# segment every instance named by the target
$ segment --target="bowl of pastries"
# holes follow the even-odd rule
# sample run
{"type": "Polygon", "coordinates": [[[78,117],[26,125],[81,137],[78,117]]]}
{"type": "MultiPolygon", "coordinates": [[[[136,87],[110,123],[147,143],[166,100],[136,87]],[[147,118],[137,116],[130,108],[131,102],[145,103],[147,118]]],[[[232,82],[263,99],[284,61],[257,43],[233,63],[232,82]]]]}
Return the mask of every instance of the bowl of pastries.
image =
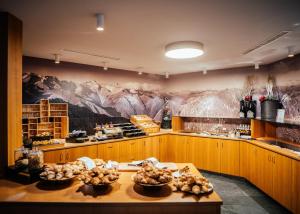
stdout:
{"type": "Polygon", "coordinates": [[[78,179],[84,183],[84,184],[89,185],[96,187],[101,186],[106,186],[111,184],[115,182],[119,179],[120,174],[117,169],[114,168],[110,169],[104,168],[100,166],[97,166],[92,169],[83,171],[78,177],[78,179]]]}
{"type": "Polygon", "coordinates": [[[209,193],[213,191],[213,186],[205,177],[197,175],[194,175],[190,173],[188,167],[183,168],[185,169],[179,170],[179,175],[174,178],[172,187],[174,192],[175,191],[179,191],[187,193],[189,193],[197,195],[209,193]]]}
{"type": "Polygon", "coordinates": [[[48,164],[43,167],[43,171],[40,175],[41,180],[51,183],[63,183],[69,181],[70,181],[74,178],[77,173],[80,173],[80,171],[76,169],[73,168],[75,167],[71,164],[48,164]]]}
{"type": "Polygon", "coordinates": [[[136,184],[147,187],[158,187],[168,185],[172,180],[172,173],[170,170],[166,169],[161,169],[157,168],[152,164],[149,162],[144,162],[142,167],[141,169],[137,171],[137,173],[132,176],[132,179],[136,184]]]}

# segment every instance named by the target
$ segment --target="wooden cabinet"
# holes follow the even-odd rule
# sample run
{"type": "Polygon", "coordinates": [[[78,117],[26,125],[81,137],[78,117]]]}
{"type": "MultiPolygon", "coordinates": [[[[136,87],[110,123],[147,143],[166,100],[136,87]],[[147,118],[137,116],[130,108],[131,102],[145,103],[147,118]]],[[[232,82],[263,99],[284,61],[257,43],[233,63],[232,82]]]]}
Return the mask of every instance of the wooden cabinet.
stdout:
{"type": "MultiPolygon", "coordinates": [[[[273,198],[287,208],[291,210],[292,206],[292,194],[293,190],[292,179],[293,174],[292,173],[292,161],[290,158],[274,153],[272,159],[273,163],[273,198]]],[[[298,177],[298,181],[300,179],[299,175],[298,177]]],[[[299,192],[300,188],[297,189],[299,192]]]]}
{"type": "Polygon", "coordinates": [[[143,160],[145,156],[145,142],[144,138],[140,139],[132,140],[125,141],[120,143],[120,157],[119,155],[120,162],[130,162],[136,160],[143,160]]]}
{"type": "Polygon", "coordinates": [[[119,161],[120,161],[119,156],[119,144],[124,143],[122,142],[119,143],[117,142],[113,143],[98,144],[98,158],[100,158],[106,161],[110,160],[119,161]]]}
{"type": "Polygon", "coordinates": [[[171,145],[173,152],[174,162],[178,163],[182,163],[189,162],[187,156],[187,143],[188,137],[186,136],[182,136],[176,135],[172,145],[171,145]]]}
{"type": "Polygon", "coordinates": [[[67,149],[65,151],[65,161],[67,162],[74,161],[79,158],[85,156],[94,159],[98,157],[98,146],[96,145],[89,145],[91,146],[86,146],[73,148],[67,149]]]}
{"type": "Polygon", "coordinates": [[[144,139],[145,145],[145,158],[154,157],[158,159],[160,158],[160,140],[161,140],[160,136],[155,136],[153,137],[149,137],[144,139]]]}
{"type": "Polygon", "coordinates": [[[292,189],[293,185],[292,180],[292,160],[289,158],[259,147],[258,146],[250,145],[250,181],[267,194],[273,198],[287,208],[291,210],[292,204],[292,189]]]}
{"type": "Polygon", "coordinates": [[[159,150],[160,150],[159,156],[159,160],[162,162],[170,162],[171,160],[170,150],[171,146],[171,137],[173,136],[169,135],[164,135],[160,136],[160,138],[159,150]]]}
{"type": "Polygon", "coordinates": [[[250,157],[249,152],[249,144],[243,141],[241,141],[240,144],[240,177],[242,177],[248,180],[249,180],[249,172],[250,168],[249,164],[250,160],[249,162],[250,157]]]}
{"type": "Polygon", "coordinates": [[[300,213],[300,190],[299,192],[300,186],[300,161],[292,160],[292,209],[293,213],[300,213]]]}
{"type": "Polygon", "coordinates": [[[220,172],[226,174],[230,175],[239,176],[240,174],[240,143],[239,141],[227,140],[222,140],[218,143],[220,143],[220,172]]]}
{"type": "Polygon", "coordinates": [[[189,150],[188,155],[189,158],[194,165],[199,169],[205,169],[206,165],[206,157],[207,143],[206,138],[194,137],[193,137],[190,139],[191,143],[188,149],[189,150]]]}
{"type": "Polygon", "coordinates": [[[65,150],[63,149],[59,149],[61,150],[45,151],[44,154],[44,162],[47,163],[65,163],[65,150]]]}
{"type": "Polygon", "coordinates": [[[204,148],[204,153],[203,162],[204,162],[203,166],[204,168],[202,169],[215,172],[220,172],[220,144],[218,139],[203,138],[203,142],[205,143],[204,148]]]}

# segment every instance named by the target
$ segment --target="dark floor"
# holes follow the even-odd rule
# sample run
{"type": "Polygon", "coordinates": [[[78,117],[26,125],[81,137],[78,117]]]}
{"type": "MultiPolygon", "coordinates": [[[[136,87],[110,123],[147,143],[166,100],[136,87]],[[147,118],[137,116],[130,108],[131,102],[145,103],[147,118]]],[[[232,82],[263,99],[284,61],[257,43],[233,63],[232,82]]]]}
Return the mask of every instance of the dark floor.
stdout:
{"type": "Polygon", "coordinates": [[[207,177],[214,186],[215,191],[219,194],[223,201],[221,212],[223,214],[278,214],[289,213],[287,210],[265,194],[254,186],[248,182],[242,179],[238,178],[231,177],[205,172],[201,172],[203,176],[207,177]]]}

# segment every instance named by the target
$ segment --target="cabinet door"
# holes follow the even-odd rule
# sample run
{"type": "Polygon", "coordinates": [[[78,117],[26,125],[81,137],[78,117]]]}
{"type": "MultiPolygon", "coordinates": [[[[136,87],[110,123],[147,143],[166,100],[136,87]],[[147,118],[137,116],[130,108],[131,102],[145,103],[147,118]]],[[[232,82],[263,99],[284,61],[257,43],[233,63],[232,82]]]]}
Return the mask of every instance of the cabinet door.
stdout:
{"type": "Polygon", "coordinates": [[[292,162],[292,198],[292,209],[293,213],[300,213],[300,193],[299,188],[300,190],[300,161],[294,160],[292,162]]]}
{"type": "Polygon", "coordinates": [[[64,149],[60,149],[60,150],[49,151],[45,151],[44,154],[44,162],[47,163],[65,163],[65,151],[64,149]]]}
{"type": "Polygon", "coordinates": [[[238,176],[240,175],[239,170],[240,172],[240,146],[239,141],[223,140],[219,142],[221,143],[221,145],[220,156],[221,154],[220,165],[221,173],[227,174],[230,175],[238,176]]]}
{"type": "Polygon", "coordinates": [[[207,138],[203,141],[205,142],[204,161],[204,169],[210,171],[216,172],[220,172],[220,144],[218,139],[211,139],[207,138]]]}
{"type": "Polygon", "coordinates": [[[271,196],[272,196],[273,190],[273,172],[272,155],[273,153],[268,150],[266,150],[262,148],[258,148],[257,150],[257,154],[258,158],[260,161],[258,172],[257,172],[259,176],[259,180],[257,186],[261,189],[267,194],[271,196]]]}
{"type": "Polygon", "coordinates": [[[116,161],[120,161],[119,158],[119,143],[109,143],[105,144],[98,144],[98,158],[100,158],[106,161],[111,160],[116,161]]]}
{"type": "Polygon", "coordinates": [[[120,143],[120,161],[123,162],[130,162],[136,160],[143,160],[145,156],[144,147],[145,149],[144,140],[145,139],[138,139],[136,140],[130,140],[120,143]]]}
{"type": "Polygon", "coordinates": [[[250,148],[250,181],[255,185],[266,193],[270,195],[272,195],[273,183],[273,165],[271,160],[272,158],[272,152],[269,151],[264,149],[257,146],[251,145],[250,148]]]}
{"type": "Polygon", "coordinates": [[[177,135],[175,138],[174,145],[174,154],[175,160],[173,160],[177,163],[183,163],[187,162],[187,137],[185,136],[181,136],[177,135]]]}
{"type": "Polygon", "coordinates": [[[145,158],[154,157],[158,159],[159,159],[160,155],[159,156],[159,151],[160,137],[158,136],[154,136],[156,137],[151,137],[145,138],[143,139],[145,143],[145,158]]]}
{"type": "Polygon", "coordinates": [[[66,149],[66,162],[73,161],[74,161],[79,158],[85,156],[93,159],[97,158],[98,154],[98,146],[96,145],[90,145],[92,146],[88,146],[78,147],[74,148],[66,149]]]}
{"type": "Polygon", "coordinates": [[[290,158],[274,153],[273,154],[272,161],[274,166],[273,169],[273,198],[284,206],[290,210],[292,209],[292,194],[293,190],[292,183],[292,161],[290,158]]]}
{"type": "Polygon", "coordinates": [[[131,148],[133,160],[141,160],[145,159],[145,141],[142,137],[142,139],[138,139],[133,141],[132,143],[131,141],[131,148]]]}
{"type": "Polygon", "coordinates": [[[191,139],[193,143],[189,147],[188,156],[191,156],[192,162],[198,169],[205,169],[205,165],[206,159],[205,161],[206,152],[207,147],[206,149],[207,142],[206,144],[205,138],[195,137],[191,139]]]}
{"type": "Polygon", "coordinates": [[[253,184],[257,184],[259,180],[259,165],[259,159],[257,157],[257,147],[251,144],[249,144],[249,179],[253,184]]]}
{"type": "Polygon", "coordinates": [[[249,171],[250,169],[249,164],[250,160],[249,162],[250,157],[249,152],[249,144],[243,141],[241,141],[240,144],[240,177],[242,177],[248,180],[250,180],[249,175],[249,171]]]}
{"type": "Polygon", "coordinates": [[[159,158],[160,162],[168,162],[172,161],[170,159],[169,151],[171,148],[170,141],[169,139],[170,135],[162,135],[164,136],[160,136],[159,153],[159,158]]]}
{"type": "Polygon", "coordinates": [[[188,163],[192,163],[197,167],[196,163],[198,152],[200,150],[195,150],[197,149],[196,146],[197,143],[196,140],[198,138],[194,137],[187,136],[185,141],[186,145],[186,153],[185,162],[188,163]]]}
{"type": "Polygon", "coordinates": [[[168,159],[166,160],[170,162],[175,162],[176,157],[177,147],[175,146],[176,142],[177,135],[169,135],[167,139],[167,142],[163,145],[166,145],[166,147],[164,151],[165,153],[166,151],[166,157],[164,157],[168,159]]]}

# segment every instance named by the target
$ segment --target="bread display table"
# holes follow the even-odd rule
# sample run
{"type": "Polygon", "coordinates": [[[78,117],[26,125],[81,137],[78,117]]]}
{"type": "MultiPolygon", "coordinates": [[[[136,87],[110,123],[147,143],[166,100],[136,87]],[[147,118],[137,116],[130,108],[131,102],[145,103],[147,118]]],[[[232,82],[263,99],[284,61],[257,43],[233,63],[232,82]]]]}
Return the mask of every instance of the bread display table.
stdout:
{"type": "MultiPolygon", "coordinates": [[[[55,186],[43,185],[39,182],[28,185],[19,184],[12,181],[4,180],[0,180],[0,207],[1,213],[42,213],[44,214],[57,212],[64,213],[107,213],[111,214],[118,213],[141,213],[145,214],[149,213],[153,214],[160,213],[220,213],[220,208],[223,202],[215,191],[210,194],[199,196],[191,195],[178,192],[172,192],[171,187],[167,186],[151,189],[142,187],[133,183],[131,177],[135,172],[122,172],[119,180],[110,186],[100,189],[93,189],[93,187],[84,185],[77,181],[67,186],[55,186]]],[[[182,168],[188,164],[192,173],[200,174],[193,164],[177,163],[178,168],[182,168]]]]}

